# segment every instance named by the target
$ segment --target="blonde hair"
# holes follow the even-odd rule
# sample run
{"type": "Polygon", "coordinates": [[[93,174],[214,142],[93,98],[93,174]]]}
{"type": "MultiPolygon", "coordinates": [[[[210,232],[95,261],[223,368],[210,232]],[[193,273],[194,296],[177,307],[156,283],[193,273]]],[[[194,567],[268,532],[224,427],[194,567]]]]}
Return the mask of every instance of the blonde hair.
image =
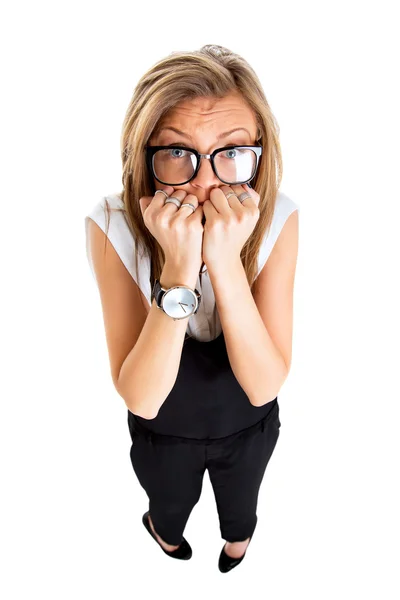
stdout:
{"type": "Polygon", "coordinates": [[[139,202],[140,196],[154,196],[155,190],[153,178],[146,165],[144,148],[150,138],[155,135],[162,119],[179,102],[199,97],[222,98],[231,93],[239,93],[254,112],[258,128],[258,142],[263,148],[256,175],[251,184],[260,196],[259,208],[260,215],[254,230],[241,251],[241,259],[252,292],[258,269],[258,254],[264,236],[271,223],[278,191],[282,177],[282,162],[279,138],[279,127],[273,115],[259,80],[253,69],[242,57],[226,48],[218,45],[206,45],[196,51],[175,51],[159,61],[144,74],[136,85],[123,122],[121,139],[122,177],[123,190],[120,195],[126,220],[135,240],[136,270],[139,276],[138,260],[139,244],[147,251],[151,262],[150,283],[152,289],[155,279],[160,279],[165,259],[163,249],[144,224],[139,202]]]}

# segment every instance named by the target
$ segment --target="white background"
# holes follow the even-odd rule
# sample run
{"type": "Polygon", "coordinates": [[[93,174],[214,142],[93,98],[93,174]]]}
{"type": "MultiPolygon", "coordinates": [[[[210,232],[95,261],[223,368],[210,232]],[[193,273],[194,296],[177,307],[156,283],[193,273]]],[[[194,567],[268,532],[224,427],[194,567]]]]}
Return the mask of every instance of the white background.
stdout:
{"type": "Polygon", "coordinates": [[[7,600],[35,598],[65,600],[149,598],[224,598],[264,597],[276,600],[399,599],[399,526],[399,292],[399,162],[398,21],[395,17],[395,2],[179,2],[80,2],[10,2],[2,8],[1,181],[2,200],[1,389],[1,597],[7,600]],[[230,573],[221,575],[216,565],[222,545],[212,490],[206,471],[202,495],[187,524],[185,535],[194,550],[191,561],[172,560],[159,549],[140,522],[149,503],[132,470],[126,407],[111,381],[99,296],[85,254],[84,217],[104,195],[121,190],[120,137],[122,121],[136,82],[154,63],[174,50],[198,49],[207,42],[223,45],[242,55],[257,71],[280,127],[284,169],[281,190],[300,205],[300,246],[295,288],[293,356],[291,373],[280,393],[282,432],[260,490],[257,530],[242,565],[230,573]]]}

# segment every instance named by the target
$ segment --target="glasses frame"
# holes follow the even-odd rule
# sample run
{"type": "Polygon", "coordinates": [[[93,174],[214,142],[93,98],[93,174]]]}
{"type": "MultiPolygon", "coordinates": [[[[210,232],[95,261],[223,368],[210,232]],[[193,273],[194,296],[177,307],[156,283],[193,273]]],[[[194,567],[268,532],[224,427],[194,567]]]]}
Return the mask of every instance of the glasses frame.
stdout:
{"type": "Polygon", "coordinates": [[[153,146],[147,145],[143,148],[146,153],[146,162],[149,170],[157,181],[164,185],[179,186],[187,183],[197,176],[200,166],[200,162],[202,158],[209,159],[214,173],[218,179],[229,186],[236,185],[241,185],[250,181],[254,178],[258,168],[259,160],[263,150],[262,146],[246,145],[232,145],[221,147],[216,149],[210,154],[201,154],[196,149],[185,146],[175,145],[161,145],[153,146]],[[192,176],[187,181],[180,183],[170,183],[162,181],[156,176],[153,165],[154,161],[154,154],[160,149],[180,149],[192,152],[196,156],[197,162],[195,170],[192,176]],[[241,148],[248,148],[253,150],[256,155],[256,163],[251,177],[246,180],[238,182],[227,182],[220,178],[215,167],[214,160],[215,155],[224,150],[237,149],[241,148]]]}

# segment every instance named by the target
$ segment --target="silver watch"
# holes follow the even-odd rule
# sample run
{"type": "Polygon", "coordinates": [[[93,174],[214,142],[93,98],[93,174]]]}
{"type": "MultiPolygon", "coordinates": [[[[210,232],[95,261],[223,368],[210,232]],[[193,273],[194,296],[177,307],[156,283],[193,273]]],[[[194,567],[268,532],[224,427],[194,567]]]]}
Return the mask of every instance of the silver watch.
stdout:
{"type": "Polygon", "coordinates": [[[162,288],[159,280],[156,278],[151,295],[151,302],[155,298],[157,307],[164,312],[174,320],[179,320],[188,318],[193,314],[197,313],[201,302],[201,295],[197,289],[193,290],[187,286],[178,285],[167,289],[162,288]]]}

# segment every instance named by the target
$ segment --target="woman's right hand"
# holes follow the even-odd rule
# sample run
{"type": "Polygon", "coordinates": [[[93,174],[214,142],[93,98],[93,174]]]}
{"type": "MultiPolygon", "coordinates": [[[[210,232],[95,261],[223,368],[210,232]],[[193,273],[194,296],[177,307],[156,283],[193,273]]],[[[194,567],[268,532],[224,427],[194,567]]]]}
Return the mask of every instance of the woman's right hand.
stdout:
{"type": "Polygon", "coordinates": [[[179,208],[173,203],[165,204],[166,196],[162,193],[157,193],[153,196],[144,196],[139,199],[140,207],[145,225],[156,239],[163,249],[165,256],[165,262],[182,272],[198,273],[202,264],[202,245],[204,228],[202,222],[204,212],[195,195],[189,194],[183,189],[175,189],[171,186],[164,186],[160,188],[170,196],[176,197],[183,203],[190,203],[197,209],[193,212],[191,208],[186,206],[179,208]]]}

